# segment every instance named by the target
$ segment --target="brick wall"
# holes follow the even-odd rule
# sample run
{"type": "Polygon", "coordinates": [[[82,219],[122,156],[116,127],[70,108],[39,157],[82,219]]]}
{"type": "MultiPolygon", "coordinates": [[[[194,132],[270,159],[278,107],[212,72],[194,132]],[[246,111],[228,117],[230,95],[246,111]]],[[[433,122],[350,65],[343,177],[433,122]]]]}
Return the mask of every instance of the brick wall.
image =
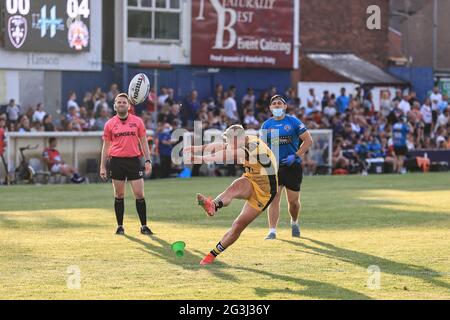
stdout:
{"type": "Polygon", "coordinates": [[[351,52],[362,58],[383,68],[387,67],[389,47],[388,35],[389,19],[389,0],[301,0],[301,51],[303,54],[309,52],[351,52]],[[381,9],[382,25],[382,30],[367,30],[366,23],[368,16],[366,12],[368,7],[373,4],[379,5],[381,9]]]}

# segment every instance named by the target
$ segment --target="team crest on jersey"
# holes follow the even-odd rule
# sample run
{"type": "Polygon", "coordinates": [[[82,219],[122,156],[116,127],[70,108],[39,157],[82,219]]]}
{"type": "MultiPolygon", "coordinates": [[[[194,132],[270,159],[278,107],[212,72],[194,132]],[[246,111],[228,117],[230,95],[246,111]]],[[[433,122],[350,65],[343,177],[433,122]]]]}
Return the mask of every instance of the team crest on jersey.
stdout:
{"type": "Polygon", "coordinates": [[[10,18],[8,22],[8,34],[12,45],[17,49],[21,48],[23,45],[26,39],[28,30],[27,20],[23,17],[19,15],[15,15],[10,18]]]}
{"type": "Polygon", "coordinates": [[[129,126],[131,128],[137,128],[137,124],[135,123],[130,123],[129,126]]]}
{"type": "Polygon", "coordinates": [[[284,128],[285,131],[291,131],[292,127],[289,125],[285,125],[284,128]]]}

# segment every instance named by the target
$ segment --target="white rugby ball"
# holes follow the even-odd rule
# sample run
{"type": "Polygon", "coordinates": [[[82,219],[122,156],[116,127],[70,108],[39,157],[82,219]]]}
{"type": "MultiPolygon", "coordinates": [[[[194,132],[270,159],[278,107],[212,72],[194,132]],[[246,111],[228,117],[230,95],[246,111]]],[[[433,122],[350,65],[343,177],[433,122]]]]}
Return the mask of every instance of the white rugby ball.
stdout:
{"type": "Polygon", "coordinates": [[[145,74],[141,73],[134,76],[129,85],[128,94],[131,102],[135,105],[139,104],[145,101],[145,100],[148,96],[150,89],[150,82],[148,78],[145,74]]]}

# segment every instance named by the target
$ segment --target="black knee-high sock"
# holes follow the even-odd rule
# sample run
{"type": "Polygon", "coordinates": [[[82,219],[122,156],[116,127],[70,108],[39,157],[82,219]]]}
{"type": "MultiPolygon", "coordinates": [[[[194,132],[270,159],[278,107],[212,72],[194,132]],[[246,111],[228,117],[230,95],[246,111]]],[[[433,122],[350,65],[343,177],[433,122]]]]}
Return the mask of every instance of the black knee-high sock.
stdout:
{"type": "Polygon", "coordinates": [[[140,221],[142,226],[146,226],[147,222],[146,207],[146,203],[145,199],[138,199],[140,200],[136,200],[136,209],[139,216],[140,221]]]}
{"type": "Polygon", "coordinates": [[[221,243],[220,241],[216,246],[210,253],[211,254],[215,257],[216,257],[226,250],[221,243]]]}
{"type": "Polygon", "coordinates": [[[115,201],[114,207],[118,226],[123,226],[124,212],[124,199],[120,199],[116,198],[115,201]]]}

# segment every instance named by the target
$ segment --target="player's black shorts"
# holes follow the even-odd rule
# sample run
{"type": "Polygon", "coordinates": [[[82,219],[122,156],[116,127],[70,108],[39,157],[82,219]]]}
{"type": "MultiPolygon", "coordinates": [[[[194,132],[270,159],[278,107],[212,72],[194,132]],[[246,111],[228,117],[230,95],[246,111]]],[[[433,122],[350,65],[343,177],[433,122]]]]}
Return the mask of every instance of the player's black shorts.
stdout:
{"type": "Polygon", "coordinates": [[[278,182],[279,186],[283,186],[292,191],[297,192],[301,191],[301,186],[303,178],[303,170],[301,164],[296,163],[291,166],[280,166],[278,173],[278,182]]]}
{"type": "Polygon", "coordinates": [[[108,169],[110,178],[114,180],[123,181],[127,180],[132,181],[142,179],[144,178],[144,170],[142,167],[139,157],[131,158],[126,158],[112,157],[109,162],[109,167],[108,169]]]}
{"type": "Polygon", "coordinates": [[[407,146],[394,146],[394,150],[396,155],[399,156],[406,156],[408,154],[408,150],[407,146]]]}

